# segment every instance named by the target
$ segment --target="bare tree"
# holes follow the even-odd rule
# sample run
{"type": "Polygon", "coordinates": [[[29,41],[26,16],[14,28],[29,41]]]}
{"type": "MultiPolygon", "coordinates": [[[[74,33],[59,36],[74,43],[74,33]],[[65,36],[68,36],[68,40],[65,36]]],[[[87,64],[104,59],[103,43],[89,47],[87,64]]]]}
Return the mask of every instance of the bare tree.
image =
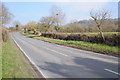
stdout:
{"type": "Polygon", "coordinates": [[[45,32],[49,31],[52,27],[54,23],[54,18],[50,16],[46,17],[42,17],[40,20],[39,25],[40,23],[43,28],[44,26],[45,32]]]}
{"type": "Polygon", "coordinates": [[[64,21],[65,23],[65,12],[64,14],[61,8],[57,6],[53,6],[51,9],[51,15],[54,19],[54,23],[56,27],[60,26],[64,21]]]}
{"type": "Polygon", "coordinates": [[[90,13],[90,15],[95,22],[97,27],[99,31],[101,36],[102,36],[104,42],[105,40],[105,39],[101,29],[101,25],[105,22],[105,20],[109,18],[110,14],[111,13],[106,10],[98,10],[100,11],[91,10],[90,13]]]}
{"type": "Polygon", "coordinates": [[[1,25],[4,25],[8,23],[13,16],[8,10],[3,3],[0,2],[0,19],[1,25]]]}

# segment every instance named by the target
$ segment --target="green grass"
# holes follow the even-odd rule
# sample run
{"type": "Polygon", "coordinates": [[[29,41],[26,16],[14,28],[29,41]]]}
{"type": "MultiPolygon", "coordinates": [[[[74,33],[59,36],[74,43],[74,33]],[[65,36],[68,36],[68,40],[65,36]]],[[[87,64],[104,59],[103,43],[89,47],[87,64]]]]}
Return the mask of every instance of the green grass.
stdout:
{"type": "Polygon", "coordinates": [[[3,43],[2,38],[2,27],[0,27],[0,80],[1,80],[2,76],[2,41],[3,43]]]}
{"type": "Polygon", "coordinates": [[[27,60],[24,56],[22,52],[17,47],[11,38],[9,38],[9,40],[5,43],[2,45],[2,78],[37,78],[38,76],[34,70],[33,70],[31,66],[27,60]]]}
{"type": "Polygon", "coordinates": [[[2,77],[2,44],[0,42],[0,80],[2,77]]]}
{"type": "Polygon", "coordinates": [[[105,54],[114,56],[118,56],[118,49],[120,49],[120,47],[114,46],[109,46],[104,44],[100,44],[92,43],[81,41],[68,41],[56,39],[49,38],[41,36],[40,36],[29,34],[21,33],[32,38],[34,38],[45,41],[49,42],[63,45],[72,47],[86,50],[97,52],[105,54]]]}

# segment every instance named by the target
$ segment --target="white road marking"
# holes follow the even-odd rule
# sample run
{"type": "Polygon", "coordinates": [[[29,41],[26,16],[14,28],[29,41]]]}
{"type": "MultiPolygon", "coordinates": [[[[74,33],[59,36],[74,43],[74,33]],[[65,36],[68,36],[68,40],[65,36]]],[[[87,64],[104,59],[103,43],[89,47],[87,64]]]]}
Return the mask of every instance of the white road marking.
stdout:
{"type": "Polygon", "coordinates": [[[48,48],[44,46],[42,46],[42,47],[54,52],[62,55],[68,57],[68,55],[58,52],[52,49],[48,48]]]}
{"type": "Polygon", "coordinates": [[[12,38],[13,40],[19,48],[21,50],[31,63],[31,64],[35,66],[36,68],[40,73],[40,75],[41,73],[43,77],[46,78],[45,75],[43,75],[42,71],[40,69],[30,58],[31,57],[28,57],[26,53],[19,45],[14,39],[12,36],[12,38]]]}
{"type": "Polygon", "coordinates": [[[107,71],[115,74],[120,75],[120,74],[116,72],[109,69],[104,69],[107,71]]]}

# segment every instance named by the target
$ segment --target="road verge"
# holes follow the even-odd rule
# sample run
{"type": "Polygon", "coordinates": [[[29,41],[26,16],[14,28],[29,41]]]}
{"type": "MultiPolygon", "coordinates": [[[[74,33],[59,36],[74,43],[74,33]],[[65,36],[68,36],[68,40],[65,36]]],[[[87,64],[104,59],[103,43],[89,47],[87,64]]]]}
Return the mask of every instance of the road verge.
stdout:
{"type": "Polygon", "coordinates": [[[11,35],[8,40],[6,41],[8,42],[3,43],[2,48],[2,76],[3,80],[5,78],[39,78],[35,71],[34,71],[28,62],[25,58],[23,54],[21,52],[17,47],[11,38],[11,35]]]}

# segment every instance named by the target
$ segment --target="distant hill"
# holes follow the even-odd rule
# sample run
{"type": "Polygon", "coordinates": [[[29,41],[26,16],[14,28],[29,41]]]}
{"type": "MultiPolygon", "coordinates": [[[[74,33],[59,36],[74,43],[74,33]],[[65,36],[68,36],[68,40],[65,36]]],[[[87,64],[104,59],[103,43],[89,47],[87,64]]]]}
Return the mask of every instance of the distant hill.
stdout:
{"type": "MultiPolygon", "coordinates": [[[[76,22],[78,23],[83,27],[94,27],[96,25],[94,21],[90,19],[91,20],[83,20],[76,22]]],[[[111,23],[115,25],[118,25],[118,19],[110,19],[108,20],[107,20],[103,23],[106,24],[111,24],[111,23]]]]}

